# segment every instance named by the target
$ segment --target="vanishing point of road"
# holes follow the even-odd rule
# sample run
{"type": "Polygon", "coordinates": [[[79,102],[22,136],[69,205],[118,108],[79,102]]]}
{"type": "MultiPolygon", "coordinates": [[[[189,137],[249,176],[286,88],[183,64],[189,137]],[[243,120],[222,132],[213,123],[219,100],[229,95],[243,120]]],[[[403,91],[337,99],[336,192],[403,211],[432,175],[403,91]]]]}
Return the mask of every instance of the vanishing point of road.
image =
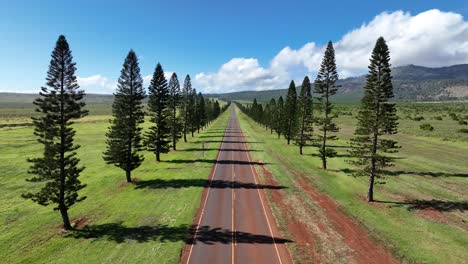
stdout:
{"type": "Polygon", "coordinates": [[[215,163],[209,176],[209,183],[203,193],[199,210],[195,219],[191,233],[192,237],[184,247],[181,258],[181,263],[187,264],[204,263],[293,263],[284,243],[291,241],[282,238],[276,224],[272,213],[263,190],[264,186],[260,183],[254,166],[256,163],[252,161],[245,137],[239,125],[234,106],[232,106],[230,116],[215,163]]]}

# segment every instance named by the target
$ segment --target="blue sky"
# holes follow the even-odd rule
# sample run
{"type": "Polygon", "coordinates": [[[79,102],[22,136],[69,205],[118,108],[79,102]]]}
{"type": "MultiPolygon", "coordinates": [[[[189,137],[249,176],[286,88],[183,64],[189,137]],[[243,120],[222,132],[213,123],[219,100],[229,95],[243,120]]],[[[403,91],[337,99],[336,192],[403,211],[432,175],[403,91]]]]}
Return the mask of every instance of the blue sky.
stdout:
{"type": "Polygon", "coordinates": [[[207,92],[223,92],[239,90],[253,90],[285,88],[290,79],[300,80],[306,73],[313,78],[320,61],[323,47],[329,39],[336,43],[338,68],[342,77],[363,74],[372,45],[378,35],[388,38],[394,66],[412,63],[428,66],[444,66],[457,63],[468,63],[468,28],[465,16],[468,11],[468,5],[463,1],[394,0],[390,1],[361,0],[347,1],[200,1],[88,1],[0,1],[0,7],[0,91],[35,92],[44,84],[51,51],[58,36],[62,33],[67,37],[77,64],[79,80],[82,87],[89,92],[112,93],[124,58],[129,49],[133,48],[139,56],[143,76],[150,76],[157,62],[161,62],[167,72],[177,72],[180,78],[190,73],[197,89],[207,92]],[[416,49],[408,48],[408,39],[415,40],[421,48],[416,49]],[[456,51],[457,56],[447,49],[447,45],[456,51]]]}

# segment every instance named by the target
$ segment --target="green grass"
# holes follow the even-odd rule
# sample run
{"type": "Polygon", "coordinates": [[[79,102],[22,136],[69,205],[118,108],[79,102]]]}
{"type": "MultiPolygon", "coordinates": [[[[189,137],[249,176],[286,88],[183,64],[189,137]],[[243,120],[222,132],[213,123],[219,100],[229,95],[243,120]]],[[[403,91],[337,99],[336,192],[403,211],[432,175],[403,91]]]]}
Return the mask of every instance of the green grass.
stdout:
{"type": "Polygon", "coordinates": [[[468,201],[468,172],[467,168],[468,142],[454,136],[454,141],[446,141],[442,136],[428,136],[416,126],[418,131],[416,135],[410,134],[415,131],[406,120],[402,121],[402,133],[395,137],[402,147],[397,155],[398,159],[393,170],[396,175],[388,176],[385,184],[376,186],[376,199],[389,202],[370,205],[365,201],[367,178],[363,177],[355,178],[346,173],[346,169],[352,169],[346,162],[347,141],[353,134],[353,117],[349,116],[340,117],[337,122],[342,129],[338,135],[341,139],[332,143],[342,157],[329,160],[329,171],[322,171],[319,158],[311,155],[318,153],[314,147],[306,147],[303,156],[298,155],[298,147],[292,144],[288,146],[284,139],[278,140],[276,134],[272,135],[245,115],[239,111],[239,116],[242,129],[248,136],[250,148],[263,150],[251,153],[254,160],[261,160],[267,163],[267,167],[281,185],[288,187],[285,191],[292,195],[304,192],[294,184],[296,177],[308,177],[317,189],[334,199],[346,213],[359,222],[370,232],[372,238],[384,244],[397,258],[416,263],[465,263],[468,258],[466,247],[468,243],[468,213],[466,209],[468,201]],[[414,206],[424,205],[421,201],[428,201],[430,206],[436,206],[445,220],[441,221],[423,215],[423,211],[414,206]],[[413,199],[421,200],[415,204],[398,204],[413,199]],[[433,199],[441,202],[434,203],[433,199]]]}
{"type": "MultiPolygon", "coordinates": [[[[105,133],[107,129],[109,116],[103,115],[91,115],[75,124],[77,133],[76,142],[82,146],[78,151],[79,157],[86,168],[80,178],[88,186],[79,193],[88,198],[69,209],[71,219],[85,218],[90,231],[76,231],[69,234],[63,233],[60,228],[61,220],[59,213],[52,210],[52,206],[44,207],[20,197],[21,193],[40,187],[24,180],[31,176],[26,173],[29,166],[25,159],[40,155],[41,150],[32,133],[32,127],[10,127],[0,128],[0,218],[0,258],[3,263],[127,263],[131,262],[148,263],[177,263],[187,233],[198,207],[203,187],[199,184],[207,179],[220,142],[209,143],[203,157],[199,149],[202,141],[209,138],[219,142],[230,111],[227,111],[205,130],[193,138],[188,135],[189,143],[178,143],[178,150],[162,156],[163,161],[159,163],[154,161],[154,155],[146,151],[144,163],[132,173],[139,183],[127,185],[123,171],[111,165],[106,165],[101,157],[105,147],[105,133]],[[180,180],[186,184],[176,186],[172,180],[180,180]]],[[[26,117],[19,115],[22,120],[26,117]]]]}

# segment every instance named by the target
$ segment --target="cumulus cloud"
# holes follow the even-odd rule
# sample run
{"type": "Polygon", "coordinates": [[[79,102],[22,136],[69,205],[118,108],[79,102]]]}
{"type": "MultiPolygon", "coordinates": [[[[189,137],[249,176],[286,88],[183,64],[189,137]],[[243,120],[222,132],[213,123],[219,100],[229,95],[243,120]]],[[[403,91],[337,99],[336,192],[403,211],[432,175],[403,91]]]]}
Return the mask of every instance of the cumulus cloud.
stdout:
{"type": "MultiPolygon", "coordinates": [[[[341,77],[346,77],[358,75],[365,73],[373,47],[377,38],[382,35],[386,40],[391,52],[391,63],[395,66],[413,64],[431,67],[436,67],[464,63],[468,63],[468,24],[460,14],[433,9],[414,15],[404,11],[384,12],[378,15],[371,21],[351,31],[334,43],[338,69],[341,77]]],[[[311,42],[298,49],[287,47],[283,48],[270,62],[267,67],[260,66],[256,58],[235,58],[221,66],[217,72],[207,73],[203,72],[196,75],[195,79],[196,85],[204,88],[205,92],[226,92],[242,90],[258,90],[286,88],[289,80],[296,78],[300,75],[314,74],[319,68],[325,46],[311,42]]]]}
{"type": "Polygon", "coordinates": [[[117,86],[117,83],[111,81],[106,77],[99,74],[95,75],[94,75],[87,77],[83,77],[77,76],[77,80],[80,87],[85,88],[91,88],[92,93],[93,92],[102,93],[113,93],[117,86]]]}

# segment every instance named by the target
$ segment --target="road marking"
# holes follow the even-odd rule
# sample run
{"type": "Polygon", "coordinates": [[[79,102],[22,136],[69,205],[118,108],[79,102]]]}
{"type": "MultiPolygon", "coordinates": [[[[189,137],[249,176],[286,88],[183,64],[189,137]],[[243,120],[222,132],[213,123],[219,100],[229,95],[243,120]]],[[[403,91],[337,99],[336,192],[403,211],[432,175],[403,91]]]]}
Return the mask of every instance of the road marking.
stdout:
{"type": "MultiPolygon", "coordinates": [[[[277,255],[279,263],[282,264],[281,258],[279,252],[273,233],[270,223],[268,219],[265,206],[262,197],[261,197],[259,188],[257,188],[257,192],[263,209],[265,218],[270,232],[277,255]]],[[[254,168],[250,155],[249,149],[247,145],[243,131],[240,128],[240,124],[239,126],[239,130],[241,131],[243,139],[244,139],[244,143],[243,143],[247,151],[246,151],[252,173],[253,173],[253,177],[256,185],[258,185],[258,180],[257,182],[256,176],[258,176],[256,171],[254,168]]]]}
{"type": "MultiPolygon", "coordinates": [[[[227,128],[225,128],[220,146],[217,153],[215,166],[212,174],[211,177],[208,187],[207,195],[206,195],[198,223],[197,224],[194,236],[191,247],[190,248],[189,255],[186,263],[188,264],[190,261],[191,256],[196,239],[198,232],[199,227],[203,217],[206,205],[210,192],[212,182],[217,169],[218,161],[219,156],[224,143],[224,137],[226,129],[227,128]]],[[[231,120],[231,117],[228,121],[228,127],[231,120]]]]}
{"type": "MultiPolygon", "coordinates": [[[[234,190],[235,190],[234,186],[235,180],[234,162],[234,151],[231,150],[232,171],[231,173],[232,175],[232,219],[232,224],[231,228],[232,232],[232,256],[231,263],[234,263],[235,261],[235,221],[235,215],[234,217],[235,211],[235,194],[234,190]]],[[[231,147],[232,149],[232,145],[231,143],[231,147]]]]}

